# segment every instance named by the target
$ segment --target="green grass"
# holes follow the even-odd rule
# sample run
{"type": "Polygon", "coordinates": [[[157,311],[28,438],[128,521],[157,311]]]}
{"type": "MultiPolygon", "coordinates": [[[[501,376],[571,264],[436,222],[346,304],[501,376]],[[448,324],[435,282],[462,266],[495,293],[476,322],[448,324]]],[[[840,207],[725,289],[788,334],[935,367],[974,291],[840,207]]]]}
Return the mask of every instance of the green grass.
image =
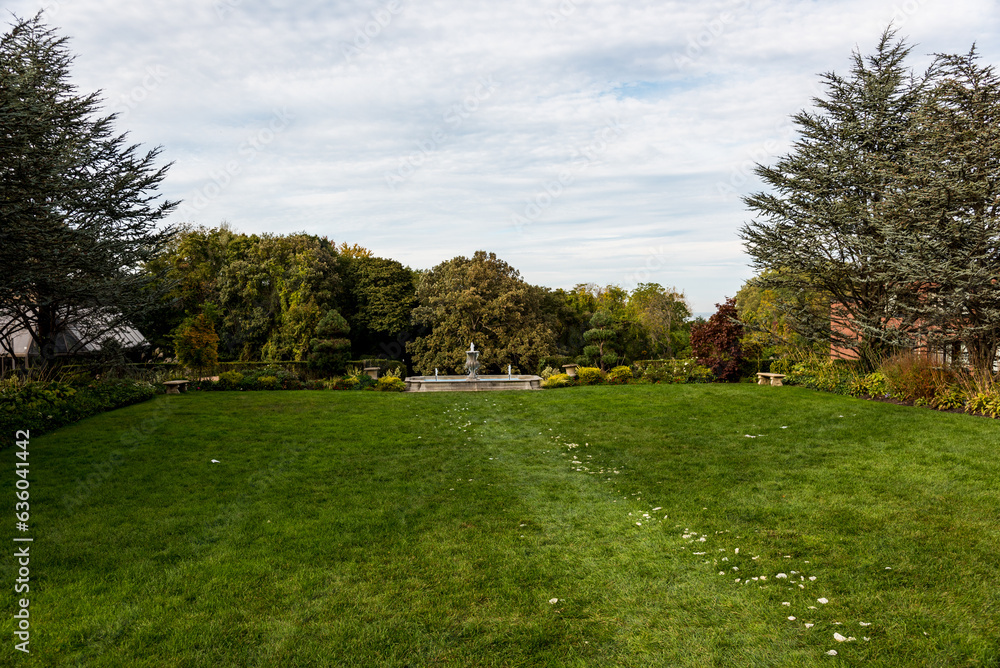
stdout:
{"type": "MultiPolygon", "coordinates": [[[[2,561],[3,660],[19,665],[168,666],[809,666],[813,665],[1000,666],[1000,424],[991,420],[869,402],[804,390],[740,385],[578,387],[546,392],[393,394],[338,392],[209,393],[168,396],[96,417],[31,441],[31,655],[14,652],[15,564],[10,555],[2,561]],[[837,643],[834,632],[857,640],[837,643]]],[[[15,450],[0,451],[3,493],[13,515],[15,450]]]]}

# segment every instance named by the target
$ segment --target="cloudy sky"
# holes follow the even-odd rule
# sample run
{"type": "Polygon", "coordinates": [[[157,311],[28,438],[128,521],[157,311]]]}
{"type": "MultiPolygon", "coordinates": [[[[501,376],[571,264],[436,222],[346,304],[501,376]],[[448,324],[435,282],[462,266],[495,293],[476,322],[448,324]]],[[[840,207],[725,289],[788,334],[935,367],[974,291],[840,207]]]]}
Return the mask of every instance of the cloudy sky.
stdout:
{"type": "Polygon", "coordinates": [[[788,116],[812,103],[822,71],[847,72],[851,50],[870,51],[890,21],[915,45],[912,65],[922,70],[935,52],[965,52],[975,41],[986,62],[1000,64],[1000,9],[994,0],[711,0],[703,1],[507,0],[340,0],[336,2],[213,0],[6,2],[8,12],[28,18],[44,7],[48,22],[69,37],[76,58],[73,76],[81,91],[100,90],[135,142],[163,148],[162,159],[173,163],[162,192],[185,202],[172,219],[211,227],[225,220],[242,232],[311,233],[362,246],[418,269],[482,249],[495,252],[534,284],[568,288],[586,282],[634,287],[637,282],[657,282],[684,290],[696,312],[709,312],[753,274],[736,232],[749,218],[739,197],[760,187],[750,169],[787,151],[795,133],[788,116]]]}

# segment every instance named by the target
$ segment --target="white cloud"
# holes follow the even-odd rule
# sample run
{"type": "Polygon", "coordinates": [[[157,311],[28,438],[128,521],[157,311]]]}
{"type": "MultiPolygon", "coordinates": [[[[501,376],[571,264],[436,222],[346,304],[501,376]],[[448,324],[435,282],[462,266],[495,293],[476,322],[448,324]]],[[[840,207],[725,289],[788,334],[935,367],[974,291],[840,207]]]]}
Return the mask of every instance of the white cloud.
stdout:
{"type": "MultiPolygon", "coordinates": [[[[923,0],[816,2],[804,0],[717,0],[703,3],[558,0],[507,2],[388,0],[262,6],[242,0],[74,3],[50,0],[50,21],[72,40],[75,80],[82,91],[101,90],[136,142],[163,146],[163,158],[174,162],[163,191],[171,198],[185,198],[188,219],[210,226],[226,220],[242,231],[305,231],[364,246],[419,268],[480,249],[494,251],[534,282],[560,288],[583,282],[626,284],[637,276],[686,290],[696,311],[709,311],[751,274],[736,232],[749,217],[738,197],[758,187],[751,165],[786,152],[793,135],[787,119],[817,95],[820,71],[848,71],[851,49],[870,50],[891,19],[915,46],[913,64],[923,68],[932,52],[964,51],[975,41],[987,62],[998,62],[998,17],[989,0],[959,0],[946,5],[923,0]],[[519,229],[511,221],[534,202],[540,212],[519,229]],[[569,173],[557,196],[545,188],[569,173]],[[392,189],[387,174],[406,175],[392,189]],[[609,123],[623,131],[601,138],[609,123]],[[497,83],[486,95],[483,80],[497,83]]],[[[7,9],[31,17],[41,5],[16,0],[7,9]]]]}

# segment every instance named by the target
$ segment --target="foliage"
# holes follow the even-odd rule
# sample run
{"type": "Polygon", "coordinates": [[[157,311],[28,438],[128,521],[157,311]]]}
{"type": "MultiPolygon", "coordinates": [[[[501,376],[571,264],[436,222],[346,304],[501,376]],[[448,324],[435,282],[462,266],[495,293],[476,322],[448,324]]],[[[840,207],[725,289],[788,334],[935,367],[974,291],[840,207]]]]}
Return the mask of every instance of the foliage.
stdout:
{"type": "Polygon", "coordinates": [[[156,394],[156,389],[150,382],[127,379],[107,379],[91,381],[85,384],[73,385],[56,381],[23,381],[14,376],[0,381],[0,447],[5,447],[12,442],[15,430],[29,430],[34,437],[98,413],[150,399],[156,394]]]}
{"type": "Polygon", "coordinates": [[[970,397],[967,404],[966,409],[969,413],[978,414],[994,418],[1000,417],[1000,393],[994,392],[981,392],[970,397]]]}
{"type": "Polygon", "coordinates": [[[155,167],[161,149],[156,148],[143,155],[121,135],[114,134],[114,116],[101,116],[98,93],[78,94],[68,71],[72,60],[64,39],[42,23],[41,12],[32,19],[18,19],[0,39],[0,265],[3,269],[0,293],[0,344],[11,354],[11,333],[26,327],[44,365],[55,356],[57,337],[72,325],[79,338],[76,349],[105,338],[107,334],[143,314],[158,299],[149,276],[135,270],[162,250],[175,232],[171,226],[157,226],[175,207],[177,202],[157,201],[157,190],[169,167],[155,167]]]}
{"type": "Polygon", "coordinates": [[[568,374],[562,373],[558,373],[548,376],[541,384],[541,386],[546,389],[550,389],[570,386],[574,384],[573,379],[568,374]]]}
{"type": "Polygon", "coordinates": [[[799,385],[814,389],[837,394],[847,395],[851,394],[851,388],[857,385],[856,380],[860,373],[860,367],[855,363],[844,360],[832,360],[825,356],[813,355],[802,361],[794,363],[782,383],[790,385],[799,385]]]}
{"type": "Polygon", "coordinates": [[[619,366],[611,369],[607,374],[606,378],[608,383],[617,384],[624,384],[633,379],[633,375],[631,367],[627,366],[619,366]]]}
{"type": "Polygon", "coordinates": [[[227,371],[219,374],[219,379],[217,383],[218,389],[227,390],[232,390],[239,389],[244,379],[244,375],[237,371],[227,371]]]}
{"type": "Polygon", "coordinates": [[[343,370],[350,357],[351,341],[345,337],[350,331],[350,326],[337,310],[331,309],[319,322],[315,331],[315,337],[310,341],[311,350],[308,360],[311,368],[326,372],[338,372],[343,370]]]}
{"type": "MultiPolygon", "coordinates": [[[[185,228],[172,247],[147,265],[147,273],[163,274],[162,283],[169,290],[160,320],[166,321],[201,311],[205,303],[215,304],[222,315],[218,324],[221,357],[225,360],[256,361],[306,360],[320,320],[331,310],[338,308],[343,293],[341,260],[329,239],[303,234],[281,236],[241,234],[224,225],[216,229],[185,228]]],[[[158,324],[146,323],[147,330],[155,339],[158,324]]]]}
{"type": "Polygon", "coordinates": [[[200,375],[202,370],[213,368],[219,359],[217,351],[219,339],[216,333],[212,322],[208,315],[203,313],[186,320],[179,326],[174,336],[174,345],[178,360],[184,365],[193,369],[200,375]]]}
{"type": "Polygon", "coordinates": [[[945,371],[935,369],[935,365],[926,356],[909,353],[901,353],[890,358],[881,364],[879,369],[884,376],[887,393],[897,399],[908,401],[918,401],[929,402],[934,399],[938,387],[946,384],[945,371]]]}
{"type": "Polygon", "coordinates": [[[629,304],[637,320],[644,328],[649,340],[649,353],[670,358],[676,357],[690,346],[689,331],[684,322],[691,317],[690,308],[683,293],[674,288],[665,288],[656,283],[640,283],[629,296],[629,304]]]}
{"type": "Polygon", "coordinates": [[[853,53],[851,76],[846,79],[832,72],[822,76],[826,97],[815,99],[818,111],[801,111],[792,118],[801,133],[792,153],[779,159],[773,167],[757,166],[756,173],[774,192],[753,194],[744,202],[761,217],[742,227],[741,235],[757,269],[771,271],[758,277],[759,287],[787,291],[816,291],[828,295],[838,308],[832,329],[820,317],[811,322],[811,311],[801,311],[797,321],[809,338],[856,350],[870,367],[903,341],[906,323],[893,320],[892,287],[885,282],[886,255],[896,251],[886,241],[887,211],[879,204],[895,185],[889,173],[892,163],[904,161],[914,142],[907,129],[922,94],[923,83],[911,77],[903,63],[911,49],[887,30],[882,36],[875,53],[867,57],[853,53]]]}
{"type": "Polygon", "coordinates": [[[257,387],[262,390],[275,390],[280,388],[278,379],[274,376],[261,376],[256,379],[257,387]]]}
{"type": "Polygon", "coordinates": [[[963,409],[967,401],[967,395],[961,387],[953,385],[944,385],[937,388],[934,396],[930,403],[931,407],[941,410],[950,410],[963,409]]]}
{"type": "Polygon", "coordinates": [[[548,356],[540,357],[536,372],[540,374],[546,367],[552,368],[557,373],[562,372],[563,365],[574,364],[576,362],[574,357],[558,355],[552,355],[548,356]]]}
{"type": "Polygon", "coordinates": [[[642,378],[655,383],[665,382],[670,383],[709,383],[715,380],[711,371],[693,359],[666,359],[662,360],[641,360],[633,363],[637,373],[642,378]]]}
{"type": "Polygon", "coordinates": [[[375,391],[402,392],[406,390],[406,383],[398,377],[390,376],[385,376],[378,379],[375,386],[375,391]]]}
{"type": "Polygon", "coordinates": [[[773,360],[770,366],[770,372],[780,374],[789,374],[794,363],[790,358],[781,358],[783,359],[773,360]]]}
{"type": "Polygon", "coordinates": [[[829,342],[809,340],[814,327],[829,328],[830,303],[827,297],[820,291],[772,287],[762,287],[772,275],[781,270],[765,270],[761,276],[747,281],[736,294],[735,301],[739,320],[744,325],[744,336],[741,343],[744,348],[758,351],[762,358],[783,357],[803,357],[811,353],[821,354],[829,349],[829,342]]]}
{"type": "Polygon", "coordinates": [[[605,379],[605,374],[601,369],[594,367],[582,367],[577,369],[577,383],[585,385],[591,385],[603,383],[605,379]]]}
{"type": "Polygon", "coordinates": [[[352,360],[347,363],[350,367],[356,367],[358,371],[362,371],[367,367],[378,367],[380,375],[394,375],[398,377],[404,378],[409,374],[405,363],[399,360],[379,358],[370,359],[352,360]]]}
{"type": "Polygon", "coordinates": [[[436,368],[452,373],[463,373],[465,352],[473,342],[481,352],[479,359],[483,373],[489,369],[506,369],[507,365],[526,370],[537,368],[539,358],[554,353],[554,317],[545,311],[546,291],[523,281],[517,271],[491,253],[477,251],[472,258],[457,257],[436,266],[421,279],[417,292],[419,305],[413,312],[414,323],[429,328],[430,333],[406,344],[416,369],[423,374],[429,374],[436,368]]]}
{"type": "Polygon", "coordinates": [[[885,375],[880,371],[875,371],[865,375],[858,375],[851,379],[849,389],[850,396],[857,396],[882,397],[888,395],[889,389],[885,375]]]}
{"type": "Polygon", "coordinates": [[[704,323],[691,326],[691,346],[699,364],[708,368],[717,379],[724,382],[734,382],[739,380],[740,365],[743,358],[743,350],[741,342],[743,331],[742,325],[739,321],[734,298],[729,298],[722,304],[716,304],[718,310],[704,323]]]}
{"type": "Polygon", "coordinates": [[[353,343],[357,350],[375,353],[380,346],[396,341],[400,335],[410,328],[411,313],[417,304],[416,291],[416,274],[397,261],[369,256],[351,256],[345,264],[345,282],[353,343]]]}
{"type": "Polygon", "coordinates": [[[887,266],[883,280],[897,287],[894,291],[896,317],[914,323],[915,333],[942,344],[961,341],[968,354],[972,367],[992,370],[1000,344],[1000,283],[996,279],[1000,270],[1000,228],[997,224],[1000,208],[1000,78],[992,67],[981,65],[974,46],[966,55],[939,55],[928,73],[926,91],[914,113],[909,132],[913,148],[906,155],[907,161],[894,164],[893,178],[898,185],[889,192],[884,207],[894,219],[886,232],[887,266]]]}

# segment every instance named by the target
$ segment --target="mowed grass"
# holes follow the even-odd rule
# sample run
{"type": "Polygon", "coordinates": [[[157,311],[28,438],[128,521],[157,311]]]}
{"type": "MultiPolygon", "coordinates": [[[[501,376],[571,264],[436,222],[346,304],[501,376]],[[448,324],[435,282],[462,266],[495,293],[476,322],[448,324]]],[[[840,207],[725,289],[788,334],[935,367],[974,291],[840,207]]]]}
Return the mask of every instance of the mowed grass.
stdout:
{"type": "MultiPolygon", "coordinates": [[[[15,565],[9,554],[3,561],[3,655],[18,665],[159,666],[814,666],[1000,666],[1000,422],[875,403],[788,387],[672,385],[578,388],[539,392],[394,394],[338,392],[189,393],[115,411],[31,441],[31,655],[14,651],[15,565]]],[[[0,452],[13,546],[15,450],[0,452]]]]}

